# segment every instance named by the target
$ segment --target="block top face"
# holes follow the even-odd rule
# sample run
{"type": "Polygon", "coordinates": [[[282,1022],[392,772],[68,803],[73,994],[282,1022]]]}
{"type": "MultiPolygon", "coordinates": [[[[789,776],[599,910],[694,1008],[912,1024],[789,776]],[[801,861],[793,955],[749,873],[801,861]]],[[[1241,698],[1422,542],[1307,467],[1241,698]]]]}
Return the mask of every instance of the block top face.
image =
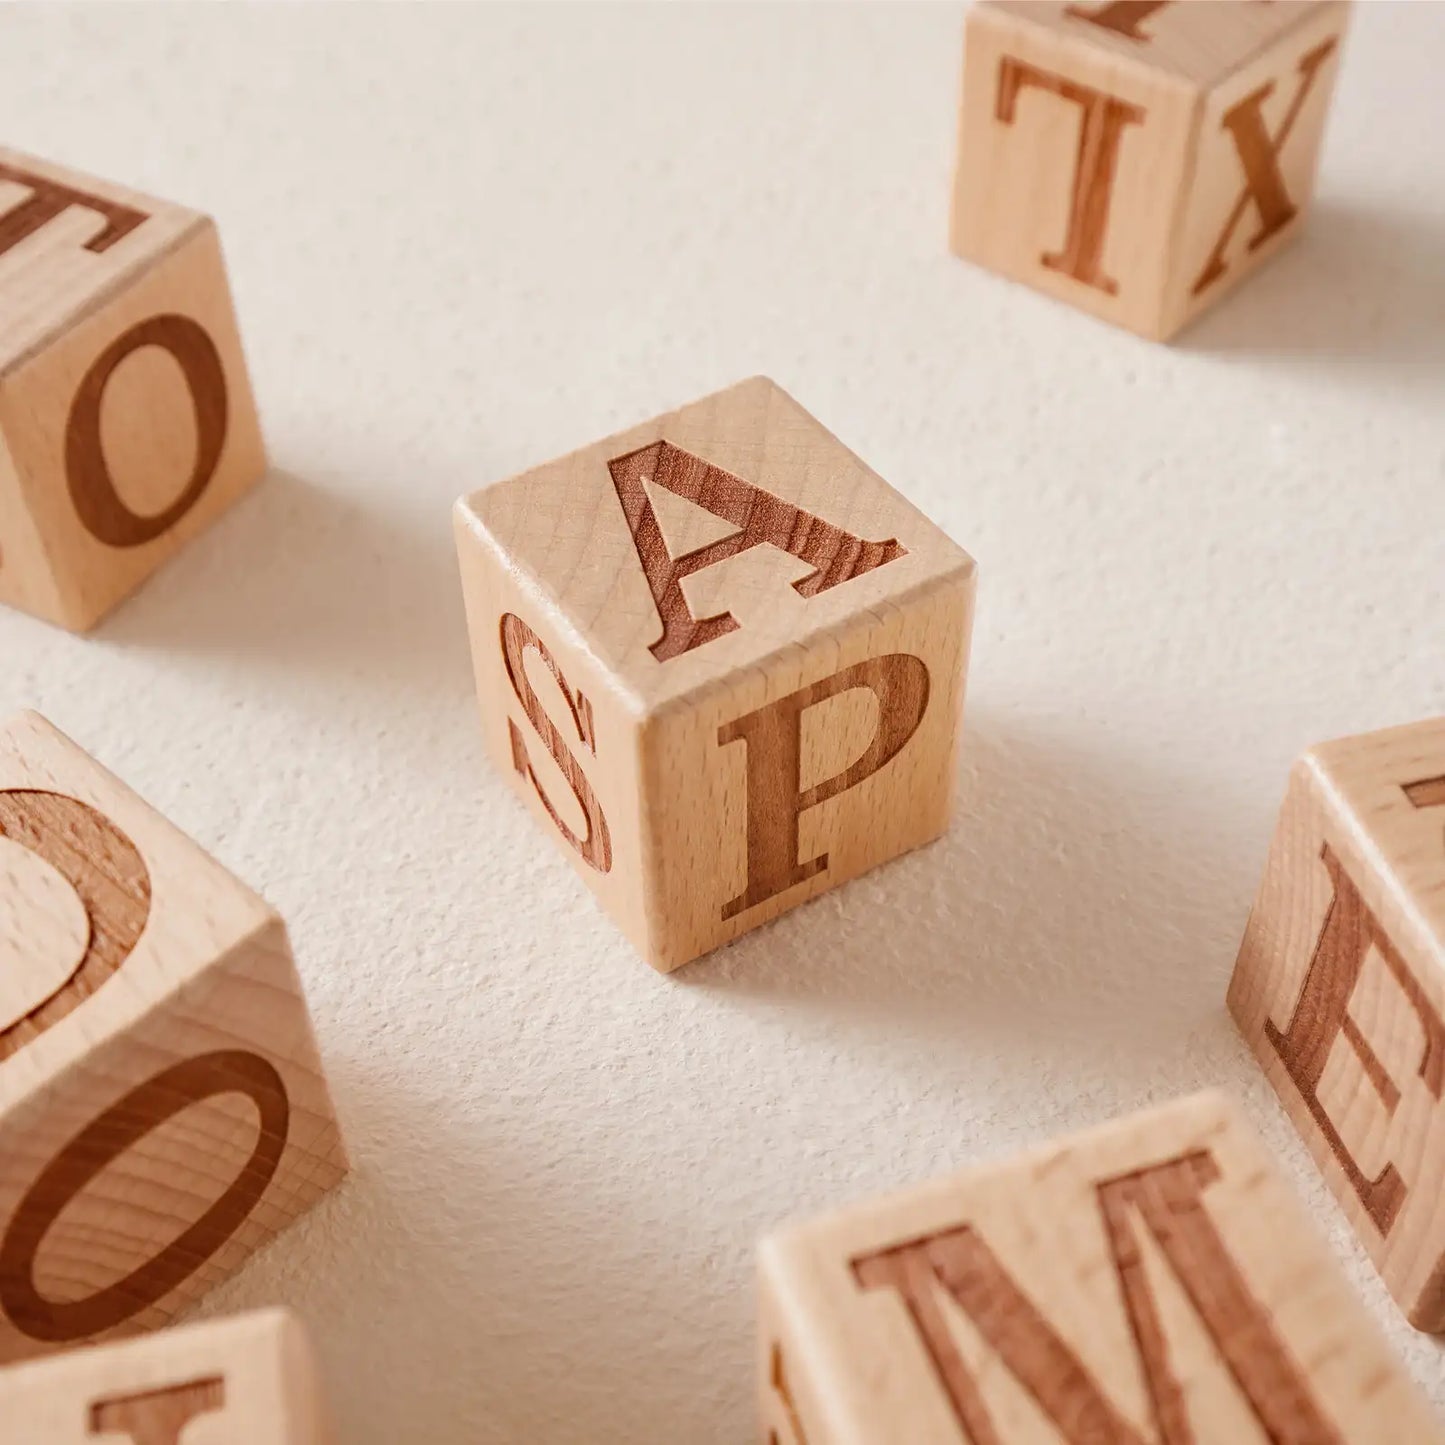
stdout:
{"type": "Polygon", "coordinates": [[[983,20],[990,14],[1047,28],[1115,55],[1168,73],[1198,88],[1210,88],[1249,62],[1319,10],[1340,0],[1073,0],[980,0],[974,11],[983,20]]]}
{"type": "Polygon", "coordinates": [[[266,904],[42,718],[27,713],[0,727],[0,1112],[64,1067],[79,1049],[130,1025],[233,948],[280,922],[266,904]]]}
{"type": "Polygon", "coordinates": [[[1224,1097],[1210,1092],[1125,1119],[1004,1163],[979,1168],[799,1226],[763,1243],[764,1285],[805,1347],[829,1437],[859,1445],[896,1441],[891,1426],[906,1418],[910,1445],[961,1445],[966,1439],[1047,1445],[1085,1439],[1135,1445],[1175,1439],[1205,1445],[1385,1445],[1442,1440],[1435,1424],[1257,1140],[1224,1097]]]}
{"type": "Polygon", "coordinates": [[[1303,763],[1362,834],[1361,851],[1384,862],[1387,878],[1399,888],[1398,903],[1407,916],[1421,921],[1445,965],[1445,716],[1368,734],[1336,740],[1311,748],[1303,763]]]}
{"type": "Polygon", "coordinates": [[[594,655],[641,715],[942,580],[971,581],[973,560],[776,385],[757,377],[461,500],[457,507],[463,529],[570,624],[576,644],[594,655]]]}
{"type": "Polygon", "coordinates": [[[0,148],[0,375],[29,358],[83,314],[96,307],[164,253],[208,221],[202,214],[6,148],[0,148]]]}

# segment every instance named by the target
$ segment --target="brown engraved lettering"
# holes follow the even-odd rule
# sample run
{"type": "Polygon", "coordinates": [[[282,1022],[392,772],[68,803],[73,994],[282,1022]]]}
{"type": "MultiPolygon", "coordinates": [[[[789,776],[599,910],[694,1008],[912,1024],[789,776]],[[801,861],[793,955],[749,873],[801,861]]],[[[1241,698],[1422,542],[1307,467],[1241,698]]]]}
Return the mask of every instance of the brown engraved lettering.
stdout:
{"type": "MultiPolygon", "coordinates": [[[[782,1349],[779,1344],[773,1343],[770,1353],[770,1385],[781,1404],[792,1438],[788,1445],[807,1445],[806,1435],[786,1378],[782,1349]]],[[[782,1445],[776,1431],[770,1431],[770,1445],[782,1445]]]]}
{"type": "Polygon", "coordinates": [[[1245,176],[1245,184],[1194,286],[1193,294],[1198,295],[1228,270],[1223,256],[1249,204],[1253,199],[1261,225],[1247,245],[1252,252],[1294,219],[1298,211],[1285,186],[1278,160],[1323,64],[1337,47],[1338,37],[1332,37],[1304,55],[1298,67],[1300,79],[1296,92],[1275,136],[1268,135],[1260,106],[1274,92],[1274,82],[1268,82],[1233,106],[1222,118],[1222,127],[1230,132],[1245,176]]]}
{"type": "Polygon", "coordinates": [[[1342,1033],[1354,1049],[1388,1113],[1394,1111],[1400,1093],[1347,1013],[1349,1001],[1370,947],[1375,947],[1409,1002],[1424,1031],[1426,1045],[1417,1072],[1437,1101],[1445,1087],[1445,1028],[1395,946],[1378,923],[1331,849],[1325,844],[1321,854],[1333,885],[1334,894],[1288,1028],[1282,1031],[1268,1018],[1263,1029],[1379,1233],[1388,1235],[1408,1192],[1406,1182],[1392,1163],[1373,1179],[1365,1176],[1319,1100],[1318,1091],[1334,1041],[1342,1033]]]}
{"type": "Polygon", "coordinates": [[[18,1206],[0,1243],[0,1308],[22,1334],[47,1343],[69,1343],[117,1327],[164,1298],[205,1263],[231,1238],[266,1192],[284,1152],[289,1130],[290,1106],[283,1079],[270,1063],[253,1053],[231,1049],[198,1056],[164,1070],[119,1099],[75,1136],[40,1174],[18,1206]],[[32,1272],[44,1238],[64,1209],[111,1163],[148,1134],[192,1104],[233,1091],[249,1097],[259,1113],[258,1137],[250,1158],[219,1199],[165,1249],[118,1282],[86,1298],[62,1303],[44,1298],[36,1289],[32,1272]]]}
{"type": "Polygon", "coordinates": [[[145,863],[136,847],[108,818],[76,799],[42,791],[0,790],[0,834],[28,849],[56,869],[73,888],[87,915],[90,930],[86,949],[75,971],[58,989],[29,1013],[0,1030],[0,1061],[14,1054],[76,1008],[120,968],[140,938],[150,913],[151,887],[145,863]]]}
{"type": "Polygon", "coordinates": [[[1062,250],[1041,255],[1041,264],[1112,296],[1118,293],[1118,282],[1103,271],[1102,257],[1108,226],[1112,191],[1122,131],[1126,125],[1142,123],[1146,114],[1142,108],[1008,56],[1001,58],[996,113],[999,122],[1013,124],[1020,92],[1031,86],[1056,95],[1081,107],[1081,118],[1068,230],[1062,250]]]}
{"type": "Polygon", "coordinates": [[[196,504],[213,478],[224,447],[228,417],[228,396],[224,368],[219,352],[206,330],[192,318],[170,314],[144,320],[113,340],[84,375],[72,403],[65,433],[65,466],[71,500],[84,527],[99,541],[115,548],[135,547],[152,540],[170,529],[196,504]],[[110,376],[127,357],[145,346],[157,346],[167,351],[181,367],[190,394],[197,433],[196,459],[188,483],[176,500],[159,514],[144,516],[133,512],[118,494],[104,455],[101,431],[101,403],[110,376]]]}
{"type": "Polygon", "coordinates": [[[526,623],[512,613],[505,613],[500,620],[501,648],[510,683],[530,722],[565,777],[588,822],[586,838],[579,838],[557,812],[532,768],[522,733],[510,718],[508,724],[514,769],[531,783],[536,794],[563,838],[590,866],[605,874],[610,871],[612,859],[609,828],[598,798],[566,740],[546,714],[526,675],[524,663],[525,649],[532,648],[551,671],[567,703],[579,740],[595,757],[596,747],[593,713],[589,699],[567,682],[549,649],[526,623]]]}
{"type": "Polygon", "coordinates": [[[683,595],[681,580],[767,542],[809,564],[815,570],[792,585],[806,599],[907,555],[897,540],[869,542],[787,503],[736,476],[662,440],[609,462],[609,470],[663,626],[663,634],[649,649],[659,661],[666,661],[738,629],[737,620],[727,611],[705,619],[694,618],[683,595]],[[674,559],[670,554],[644,486],[646,480],[737,526],[740,531],[674,559]]]}
{"type": "MultiPolygon", "coordinates": [[[[1165,1337],[1130,1216],[1136,1212],[1155,1239],[1272,1445],[1342,1445],[1341,1437],[1315,1405],[1297,1364],[1275,1334],[1269,1314],[1252,1295],[1202,1203],[1202,1192],[1219,1177],[1213,1158],[1201,1150],[1098,1185],[1097,1195],[1116,1273],[1147,1386],[1157,1445],[1203,1445],[1189,1419],[1187,1398],[1170,1361],[1165,1337]]],[[[998,1357],[1056,1426],[1065,1445],[1152,1445],[1116,1410],[1092,1375],[972,1227],[964,1225],[853,1261],[854,1275],[862,1289],[893,1288],[902,1298],[960,1423],[973,1445],[1006,1445],[953,1338],[939,1293],[945,1290],[968,1315],[998,1357]]]]}
{"type": "Polygon", "coordinates": [[[1064,11],[1067,15],[1111,31],[1133,41],[1146,42],[1151,38],[1139,28],[1143,21],[1169,4],[1171,0],[1113,0],[1109,3],[1092,5],[1072,4],[1064,11]]]}
{"type": "Polygon", "coordinates": [[[209,1377],[182,1384],[142,1393],[111,1397],[94,1403],[89,1412],[89,1432],[92,1436],[117,1433],[129,1436],[134,1445],[179,1445],[185,1428],[198,1416],[223,1410],[227,1401],[223,1377],[209,1377]]]}
{"type": "Polygon", "coordinates": [[[0,257],[72,207],[84,208],[100,215],[105,221],[104,228],[83,243],[84,249],[97,254],[104,252],[146,221],[149,215],[125,205],[76,189],[0,161],[0,180],[26,186],[31,192],[29,198],[0,215],[0,257]]]}
{"type": "Polygon", "coordinates": [[[722,918],[729,918],[823,872],[829,864],[826,852],[804,863],[798,860],[800,815],[854,787],[878,771],[902,749],[920,725],[929,699],[929,676],[925,664],[916,656],[898,653],[871,659],[843,670],[720,727],[717,739],[721,747],[741,739],[746,745],[747,787],[747,885],[743,894],[724,905],[722,918]],[[873,739],[860,757],[848,768],[804,791],[801,787],[802,715],[812,706],[854,688],[871,689],[879,703],[879,720],[873,739]]]}

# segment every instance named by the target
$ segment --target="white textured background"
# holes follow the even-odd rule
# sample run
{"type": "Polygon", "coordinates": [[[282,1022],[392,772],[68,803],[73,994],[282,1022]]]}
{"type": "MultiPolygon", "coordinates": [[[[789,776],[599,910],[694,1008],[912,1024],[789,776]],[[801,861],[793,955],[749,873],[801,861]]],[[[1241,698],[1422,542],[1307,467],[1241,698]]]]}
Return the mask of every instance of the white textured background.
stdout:
{"type": "Polygon", "coordinates": [[[961,28],[958,8],[5,8],[0,35],[0,113],[6,142],[211,210],[219,219],[277,474],[89,641],[0,615],[0,708],[39,707],[280,907],[290,922],[357,1171],[347,1186],[207,1303],[209,1312],[289,1300],[318,1331],[349,1445],[737,1443],[752,1438],[752,1241],[775,1221],[913,1180],[1212,1082],[1242,1095],[1415,1375],[1445,1404],[1445,1361],[1395,1315],[1226,1019],[1223,991],[1292,755],[1312,740],[1445,711],[1445,5],[1370,3],[1357,15],[1326,146],[1319,203],[1303,240],[1169,350],[1139,341],[948,258],[944,245],[961,28]],[[454,496],[759,370],[769,372],[980,559],[981,583],[960,818],[948,836],[666,980],[639,964],[481,755],[447,513],[454,496]]]}

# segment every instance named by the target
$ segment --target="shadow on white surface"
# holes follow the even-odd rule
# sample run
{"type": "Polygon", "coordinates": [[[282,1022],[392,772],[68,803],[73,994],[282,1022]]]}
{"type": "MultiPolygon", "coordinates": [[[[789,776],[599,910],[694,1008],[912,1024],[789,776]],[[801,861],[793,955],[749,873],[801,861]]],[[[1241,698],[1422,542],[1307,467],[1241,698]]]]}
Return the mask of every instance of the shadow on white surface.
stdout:
{"type": "Polygon", "coordinates": [[[1306,221],[1300,237],[1181,337],[1182,349],[1223,356],[1247,354],[1267,359],[1294,360],[1345,370],[1353,383],[1367,378],[1396,387],[1423,388],[1438,397],[1445,389],[1445,224],[1438,215],[1322,198],[1306,221]]]}
{"type": "Polygon", "coordinates": [[[361,488],[344,493],[274,468],[257,490],[152,579],[97,635],[116,646],[183,657],[190,653],[228,669],[251,670],[275,684],[316,690],[343,681],[394,694],[402,688],[461,702],[471,690],[464,621],[448,517],[444,511],[421,524],[414,514],[398,509],[383,512],[359,499],[361,488]]]}

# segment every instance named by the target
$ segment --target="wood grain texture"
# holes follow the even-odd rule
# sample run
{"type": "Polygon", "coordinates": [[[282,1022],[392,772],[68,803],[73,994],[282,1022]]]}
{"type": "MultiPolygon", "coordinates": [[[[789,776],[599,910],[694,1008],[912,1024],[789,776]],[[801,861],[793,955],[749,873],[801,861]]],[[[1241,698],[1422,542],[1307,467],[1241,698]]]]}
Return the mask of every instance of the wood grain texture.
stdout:
{"type": "Polygon", "coordinates": [[[1295,767],[1228,992],[1231,1011],[1393,1294],[1412,1323],[1425,1330],[1445,1331],[1445,918],[1445,722],[1443,718],[1325,744],[1308,752],[1295,767]]]}
{"type": "Polygon", "coordinates": [[[775,385],[759,377],[466,499],[457,505],[457,540],[486,737],[493,757],[575,860],[598,898],[653,966],[670,970],[835,884],[938,835],[949,814],[973,596],[973,561],[775,385]]]}
{"type": "Polygon", "coordinates": [[[271,909],[49,725],[29,714],[0,729],[0,956],[16,963],[0,1021],[0,1361],[164,1324],[341,1180],[346,1161],[284,926],[271,909]]]}
{"type": "Polygon", "coordinates": [[[0,599],[73,629],[88,630],[186,541],[249,489],[265,471],[264,451],[215,227],[205,216],[9,151],[0,154],[0,599]]]}
{"type": "Polygon", "coordinates": [[[1291,0],[1287,3],[1047,3],[983,0],[969,12],[952,229],[954,252],[1150,338],[1167,339],[1292,238],[1307,210],[1348,9],[1343,0],[1291,0]]]}
{"type": "Polygon", "coordinates": [[[978,1168],[778,1233],[760,1246],[762,1439],[792,1445],[1130,1445],[1388,1445],[1444,1439],[1250,1131],[1222,1095],[1205,1094],[1131,1117],[1008,1162],[978,1168]]]}
{"type": "Polygon", "coordinates": [[[333,1438],[325,1396],[311,1345],[302,1324],[286,1310],[272,1309],[164,1331],[143,1340],[83,1349],[0,1371],[0,1414],[7,1436],[27,1445],[84,1445],[101,1440],[123,1445],[329,1445],[333,1438]]]}

